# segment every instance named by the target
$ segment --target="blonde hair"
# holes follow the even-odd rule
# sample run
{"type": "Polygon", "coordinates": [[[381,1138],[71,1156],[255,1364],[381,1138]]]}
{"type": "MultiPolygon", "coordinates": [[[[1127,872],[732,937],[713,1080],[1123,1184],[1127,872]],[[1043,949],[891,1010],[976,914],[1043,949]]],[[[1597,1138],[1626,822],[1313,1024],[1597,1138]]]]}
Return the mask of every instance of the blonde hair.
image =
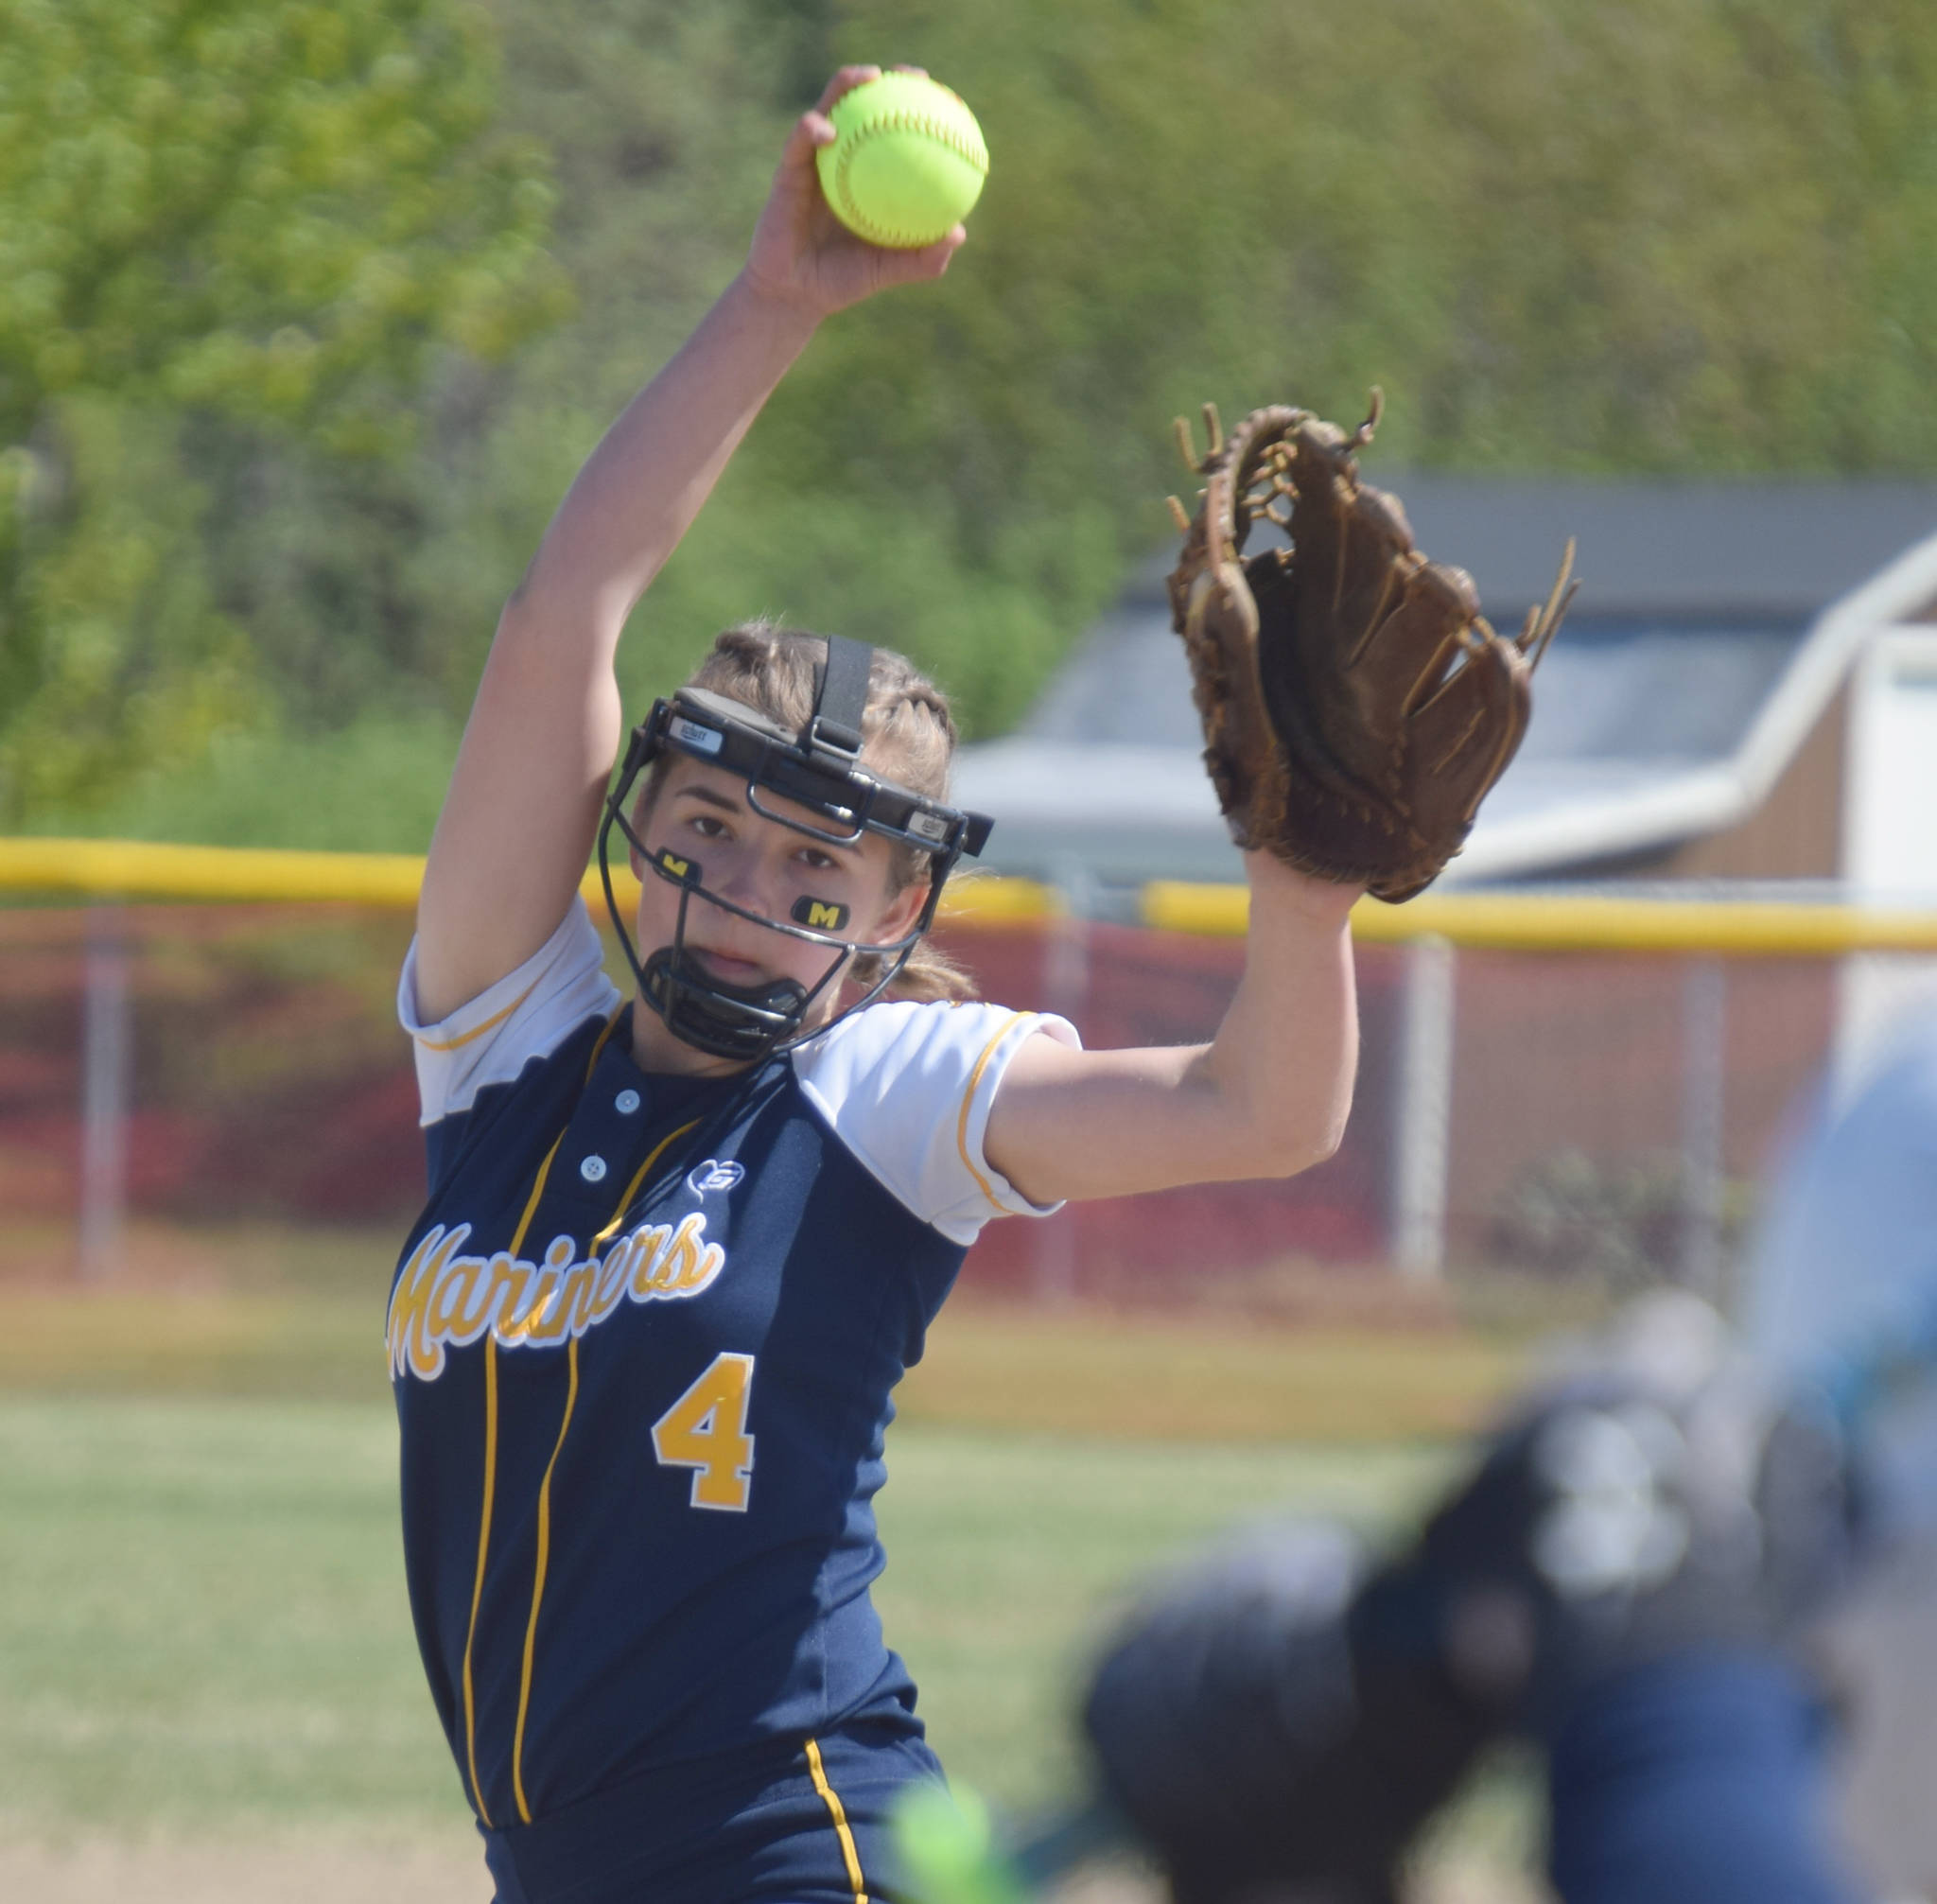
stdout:
{"type": "MultiPolygon", "coordinates": [[[[882,777],[930,798],[946,801],[957,733],[945,694],[900,654],[878,648],[874,649],[863,728],[863,758],[882,777]]],[[[761,618],[724,630],[686,685],[724,695],[794,732],[806,725],[813,712],[815,669],[826,657],[825,637],[784,627],[761,618]]],[[[970,974],[925,938],[917,943],[888,990],[888,995],[919,1001],[973,998],[977,990],[970,974]]],[[[928,876],[928,855],[915,847],[896,844],[888,865],[890,898],[928,876]]],[[[885,961],[877,955],[860,955],[854,960],[849,976],[864,989],[878,982],[885,961]]],[[[660,761],[641,796],[649,800],[660,761]]]]}

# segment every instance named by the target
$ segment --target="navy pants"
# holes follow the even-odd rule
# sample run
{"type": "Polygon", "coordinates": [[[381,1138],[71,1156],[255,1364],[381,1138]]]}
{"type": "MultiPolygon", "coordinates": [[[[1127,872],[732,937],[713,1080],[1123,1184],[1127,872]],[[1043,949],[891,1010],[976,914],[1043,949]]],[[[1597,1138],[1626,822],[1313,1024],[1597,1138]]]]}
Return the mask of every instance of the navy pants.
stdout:
{"type": "Polygon", "coordinates": [[[1768,1654],[1717,1651],[1653,1662],[1596,1688],[1579,1702],[1553,1740],[1549,1759],[1552,1881],[1566,1904],[1851,1904],[1859,1894],[1840,1868],[1829,1843],[1822,1759],[1824,1728],[1811,1690],[1788,1666],[1768,1654]]]}
{"type": "Polygon", "coordinates": [[[885,1825],[889,1806],[912,1781],[941,1778],[939,1763],[922,1741],[896,1728],[861,1727],[822,1737],[809,1746],[768,1746],[638,1778],[526,1825],[481,1832],[497,1904],[847,1904],[897,1897],[885,1825]]]}

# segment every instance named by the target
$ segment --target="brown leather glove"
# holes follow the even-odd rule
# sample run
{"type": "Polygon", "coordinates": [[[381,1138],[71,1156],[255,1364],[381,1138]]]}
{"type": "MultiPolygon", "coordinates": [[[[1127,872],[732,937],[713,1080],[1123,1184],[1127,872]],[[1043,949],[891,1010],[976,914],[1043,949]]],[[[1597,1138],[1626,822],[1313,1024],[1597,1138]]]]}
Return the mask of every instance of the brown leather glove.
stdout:
{"type": "Polygon", "coordinates": [[[1206,742],[1205,759],[1234,839],[1319,878],[1367,886],[1379,899],[1401,901],[1426,887],[1464,842],[1482,798],[1510,762],[1529,716],[1531,673],[1571,601],[1571,542],[1551,595],[1510,641],[1483,619],[1470,575],[1420,555],[1399,499],[1359,481],[1355,451],[1370,441],[1380,411],[1376,392],[1371,417],[1352,436],[1303,410],[1276,405],[1252,411],[1224,443],[1213,407],[1204,408],[1212,447],[1200,463],[1181,421],[1178,443],[1206,484],[1194,519],[1173,503],[1186,541],[1169,583],[1175,627],[1187,645],[1206,742]],[[1261,516],[1285,531],[1292,547],[1242,554],[1261,516]]]}

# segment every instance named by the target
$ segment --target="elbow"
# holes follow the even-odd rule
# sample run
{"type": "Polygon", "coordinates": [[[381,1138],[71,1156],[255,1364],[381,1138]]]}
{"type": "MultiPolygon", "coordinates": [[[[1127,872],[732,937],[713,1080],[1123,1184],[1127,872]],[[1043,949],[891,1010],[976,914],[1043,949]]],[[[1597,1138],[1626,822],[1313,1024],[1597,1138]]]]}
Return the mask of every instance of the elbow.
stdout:
{"type": "Polygon", "coordinates": [[[543,595],[531,592],[528,578],[521,581],[505,601],[499,614],[494,637],[492,655],[501,666],[512,660],[536,659],[543,655],[547,626],[552,620],[543,595]]]}
{"type": "Polygon", "coordinates": [[[1328,1162],[1338,1152],[1343,1141],[1346,1121],[1342,1117],[1306,1135],[1301,1142],[1285,1148],[1276,1176],[1291,1177],[1328,1162]]]}
{"type": "Polygon", "coordinates": [[[533,555],[502,604],[498,626],[502,627],[543,619],[548,589],[540,571],[539,556],[533,555]]]}
{"type": "Polygon", "coordinates": [[[1337,1104],[1326,1107],[1319,1115],[1288,1119],[1263,1134],[1256,1155],[1256,1176],[1280,1179],[1290,1178],[1329,1161],[1341,1147],[1348,1124],[1351,1105],[1349,1096],[1337,1104]]]}
{"type": "Polygon", "coordinates": [[[1205,1175],[1221,1179],[1285,1179],[1321,1164],[1338,1153],[1345,1136],[1353,1101],[1356,1056],[1349,1053],[1342,1062],[1322,1065],[1306,1062],[1267,1062],[1236,1067],[1221,1075],[1215,1066],[1207,1063],[1197,1075],[1207,1085],[1212,1122],[1205,1132],[1205,1148],[1215,1152],[1216,1162],[1205,1175]]]}
{"type": "Polygon", "coordinates": [[[536,557],[501,605],[496,637],[499,644],[527,647],[549,655],[576,638],[585,638],[615,648],[637,597],[617,585],[588,585],[552,565],[543,566],[536,557]]]}
{"type": "Polygon", "coordinates": [[[1335,1117],[1332,1118],[1315,1134],[1308,1150],[1298,1169],[1309,1168],[1331,1160],[1342,1146],[1348,1121],[1348,1109],[1341,1109],[1335,1117]]]}
{"type": "Polygon", "coordinates": [[[1338,1145],[1343,1144],[1347,1114],[1338,1110],[1338,1116],[1326,1121],[1312,1136],[1301,1157],[1290,1174],[1308,1169],[1315,1164],[1328,1164],[1338,1153],[1338,1145]]]}

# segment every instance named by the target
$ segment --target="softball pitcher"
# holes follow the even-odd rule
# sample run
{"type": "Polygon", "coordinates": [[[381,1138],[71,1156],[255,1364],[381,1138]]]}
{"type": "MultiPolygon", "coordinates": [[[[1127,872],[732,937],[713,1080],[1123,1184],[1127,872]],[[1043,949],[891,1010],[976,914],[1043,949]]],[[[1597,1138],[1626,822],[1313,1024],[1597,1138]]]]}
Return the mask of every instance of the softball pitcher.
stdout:
{"type": "Polygon", "coordinates": [[[430,851],[399,1008],[415,1045],[431,1191],[397,1269],[388,1314],[410,1603],[427,1673],[503,1904],[651,1899],[656,1904],[849,1904],[880,1893],[884,1808],[899,1788],[936,1774],[903,1663],[885,1646],[868,1592],[883,1563],[873,1514],[892,1396],[985,1221],[1175,1184],[1299,1172],[1335,1148],[1351,1100],[1357,1035],[1347,915],[1361,887],[1252,851],[1248,963],[1225,1022],[1207,1047],[1086,1052],[1064,1021],[964,1000],[960,977],[921,945],[950,868],[981,847],[990,823],[948,803],[951,724],[943,696],[897,655],[759,623],[723,635],[699,672],[622,742],[614,657],[622,629],[777,381],[829,314],[898,284],[941,277],[967,233],[913,253],[871,248],[833,221],[813,166],[833,100],[878,69],[848,67],[792,130],[743,271],[585,463],[497,627],[430,851]],[[593,845],[624,848],[644,887],[626,938],[628,992],[611,985],[577,887],[593,845]]]}

